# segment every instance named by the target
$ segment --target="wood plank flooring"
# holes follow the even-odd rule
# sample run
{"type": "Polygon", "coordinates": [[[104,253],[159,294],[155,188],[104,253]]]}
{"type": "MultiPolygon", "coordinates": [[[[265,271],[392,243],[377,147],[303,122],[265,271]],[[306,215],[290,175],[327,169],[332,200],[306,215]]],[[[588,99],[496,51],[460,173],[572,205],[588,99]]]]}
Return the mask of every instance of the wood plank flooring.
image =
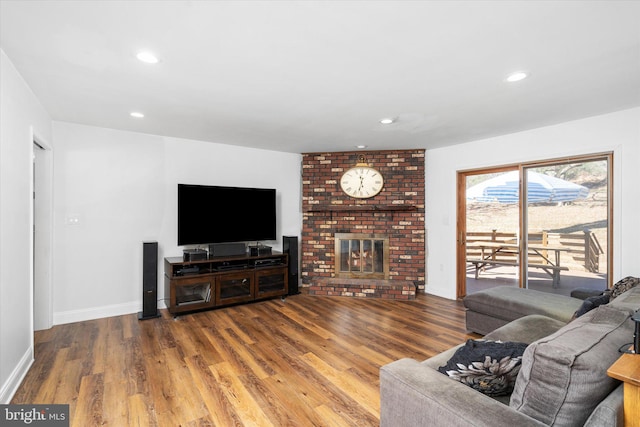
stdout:
{"type": "Polygon", "coordinates": [[[422,360],[476,335],[468,335],[464,327],[464,310],[461,303],[420,293],[415,301],[402,301],[300,295],[186,315],[174,319],[165,309],[161,318],[139,321],[134,314],[63,325],[35,333],[35,362],[11,403],[52,403],[70,404],[71,426],[295,426],[377,426],[379,422],[379,367],[404,356],[422,360]]]}

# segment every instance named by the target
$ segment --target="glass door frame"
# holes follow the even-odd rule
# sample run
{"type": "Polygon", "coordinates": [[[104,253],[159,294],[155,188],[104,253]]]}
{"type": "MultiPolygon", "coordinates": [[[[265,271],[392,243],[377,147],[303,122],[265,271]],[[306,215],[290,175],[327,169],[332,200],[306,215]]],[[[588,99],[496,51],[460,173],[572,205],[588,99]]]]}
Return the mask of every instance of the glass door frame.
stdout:
{"type": "Polygon", "coordinates": [[[607,288],[611,288],[613,273],[613,181],[613,152],[605,152],[578,156],[574,156],[538,161],[459,171],[457,172],[456,257],[456,297],[460,299],[466,296],[467,264],[466,259],[467,212],[466,191],[466,181],[468,176],[503,172],[518,170],[520,175],[519,186],[519,239],[518,244],[521,256],[520,261],[518,279],[519,287],[526,287],[528,277],[527,260],[527,239],[523,239],[523,230],[528,230],[527,222],[526,195],[526,180],[525,171],[529,169],[544,166],[602,160],[607,160],[607,247],[606,251],[607,261],[607,288]]]}

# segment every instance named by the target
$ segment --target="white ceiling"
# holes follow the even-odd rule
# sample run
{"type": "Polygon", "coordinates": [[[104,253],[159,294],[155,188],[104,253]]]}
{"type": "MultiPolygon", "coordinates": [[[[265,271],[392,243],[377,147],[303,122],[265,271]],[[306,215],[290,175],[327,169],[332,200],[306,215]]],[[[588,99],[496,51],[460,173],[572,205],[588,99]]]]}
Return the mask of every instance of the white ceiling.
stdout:
{"type": "Polygon", "coordinates": [[[142,1],[34,1],[0,0],[0,45],[54,120],[287,152],[349,151],[364,143],[368,150],[440,147],[640,106],[640,1],[142,1]],[[150,49],[162,59],[158,65],[145,64],[135,58],[137,51],[150,49]],[[531,72],[530,78],[510,85],[503,81],[507,73],[522,69],[531,72]],[[386,126],[379,123],[382,117],[395,117],[397,122],[386,126]],[[144,120],[128,117],[133,110],[145,113],[144,120]]]}

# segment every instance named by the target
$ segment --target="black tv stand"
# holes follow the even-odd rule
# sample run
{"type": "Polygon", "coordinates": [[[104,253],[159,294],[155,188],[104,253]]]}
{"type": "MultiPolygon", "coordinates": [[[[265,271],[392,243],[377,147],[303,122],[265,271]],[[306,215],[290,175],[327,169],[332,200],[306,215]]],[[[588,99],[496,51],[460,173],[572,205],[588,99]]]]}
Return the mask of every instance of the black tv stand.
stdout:
{"type": "Polygon", "coordinates": [[[165,279],[165,299],[169,312],[175,315],[183,313],[209,309],[235,304],[256,301],[279,296],[283,298],[288,294],[288,255],[274,252],[268,255],[250,256],[216,257],[197,261],[184,261],[183,257],[165,257],[164,275],[165,279]]]}

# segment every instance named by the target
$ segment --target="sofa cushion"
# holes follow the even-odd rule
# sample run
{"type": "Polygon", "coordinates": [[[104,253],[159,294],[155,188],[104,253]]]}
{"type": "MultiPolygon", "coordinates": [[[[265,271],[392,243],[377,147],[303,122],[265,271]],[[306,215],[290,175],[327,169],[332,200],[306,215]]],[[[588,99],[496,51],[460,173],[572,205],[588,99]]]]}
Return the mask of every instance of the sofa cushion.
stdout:
{"type": "Polygon", "coordinates": [[[526,343],[476,340],[468,339],[464,346],[460,347],[446,364],[437,369],[442,373],[447,375],[451,378],[490,396],[506,395],[511,393],[520,367],[522,356],[527,345],[526,343]]]}
{"type": "Polygon", "coordinates": [[[496,329],[484,336],[484,339],[496,341],[514,341],[523,342],[529,344],[542,338],[552,334],[562,328],[567,323],[541,315],[529,315],[512,321],[501,327],[496,329]]]}
{"type": "Polygon", "coordinates": [[[510,402],[511,407],[548,425],[582,426],[595,408],[620,382],[607,376],[606,370],[621,355],[617,350],[631,339],[633,332],[633,324],[629,319],[631,312],[606,305],[602,305],[563,327],[555,333],[529,345],[524,353],[521,369],[510,402]]]}
{"type": "Polygon", "coordinates": [[[508,286],[498,286],[468,295],[463,300],[465,307],[469,310],[490,315],[492,317],[511,321],[530,314],[538,314],[553,318],[567,323],[572,319],[573,315],[584,301],[576,298],[528,289],[508,286]]]}

